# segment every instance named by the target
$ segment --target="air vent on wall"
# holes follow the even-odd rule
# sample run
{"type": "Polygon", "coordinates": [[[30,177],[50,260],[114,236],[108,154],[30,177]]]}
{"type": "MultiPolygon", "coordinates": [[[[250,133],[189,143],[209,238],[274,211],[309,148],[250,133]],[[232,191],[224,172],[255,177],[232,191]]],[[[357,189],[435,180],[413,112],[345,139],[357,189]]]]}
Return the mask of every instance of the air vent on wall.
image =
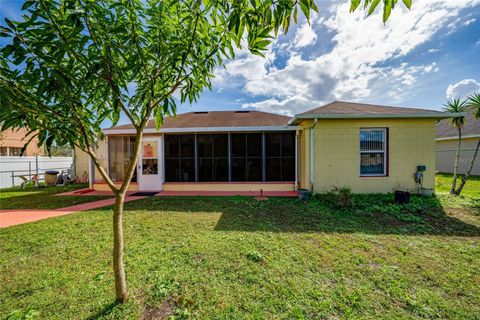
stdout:
{"type": "Polygon", "coordinates": [[[250,111],[240,110],[238,111],[234,111],[234,113],[250,113],[250,111]]]}

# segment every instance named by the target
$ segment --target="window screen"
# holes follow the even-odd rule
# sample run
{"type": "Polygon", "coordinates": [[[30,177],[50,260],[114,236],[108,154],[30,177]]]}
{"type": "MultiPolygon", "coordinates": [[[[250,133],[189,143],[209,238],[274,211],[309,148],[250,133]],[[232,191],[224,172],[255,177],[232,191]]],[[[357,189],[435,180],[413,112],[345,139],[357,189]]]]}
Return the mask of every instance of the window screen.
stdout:
{"type": "Polygon", "coordinates": [[[165,181],[170,182],[195,182],[195,135],[166,135],[165,138],[164,150],[165,154],[165,181]]]}
{"type": "Polygon", "coordinates": [[[295,177],[295,133],[291,132],[282,132],[278,133],[265,133],[265,153],[266,181],[294,181],[295,177]]]}
{"type": "Polygon", "coordinates": [[[370,128],[366,129],[360,129],[360,176],[382,176],[386,175],[386,163],[387,159],[386,146],[387,142],[386,135],[386,128],[370,128]]]}

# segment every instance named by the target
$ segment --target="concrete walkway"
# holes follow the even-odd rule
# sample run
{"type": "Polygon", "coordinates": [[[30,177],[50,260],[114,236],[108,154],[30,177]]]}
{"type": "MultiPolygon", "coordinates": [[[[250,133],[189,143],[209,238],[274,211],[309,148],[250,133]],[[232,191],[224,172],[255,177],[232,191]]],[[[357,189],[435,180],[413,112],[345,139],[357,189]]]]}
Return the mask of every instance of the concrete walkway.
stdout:
{"type": "MultiPolygon", "coordinates": [[[[115,197],[114,198],[106,199],[57,209],[30,209],[8,210],[0,210],[0,228],[5,228],[7,227],[26,223],[69,214],[76,212],[84,211],[103,207],[113,205],[115,201],[115,197]]],[[[127,202],[147,198],[142,196],[127,196],[124,201],[127,202]]]]}

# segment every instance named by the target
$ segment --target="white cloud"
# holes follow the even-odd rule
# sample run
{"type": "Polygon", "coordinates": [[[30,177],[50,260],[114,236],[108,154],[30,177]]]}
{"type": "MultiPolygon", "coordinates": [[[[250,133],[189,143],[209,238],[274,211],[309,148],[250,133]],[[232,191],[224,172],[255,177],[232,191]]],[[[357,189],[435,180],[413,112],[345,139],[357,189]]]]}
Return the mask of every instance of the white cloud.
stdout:
{"type": "Polygon", "coordinates": [[[480,48],[480,39],[476,42],[475,46],[480,48]]]}
{"type": "Polygon", "coordinates": [[[317,38],[317,36],[311,25],[307,23],[305,23],[299,28],[298,28],[295,36],[294,43],[294,47],[296,48],[300,48],[308,46],[314,44],[317,38]]]}
{"type": "Polygon", "coordinates": [[[470,19],[464,22],[464,25],[467,26],[468,26],[473,23],[476,22],[476,18],[471,18],[473,19],[470,19]]]}
{"type": "MultiPolygon", "coordinates": [[[[292,47],[277,43],[267,60],[259,60],[248,54],[242,61],[229,63],[223,81],[228,81],[228,76],[235,77],[241,76],[244,81],[242,87],[245,93],[258,97],[267,97],[263,101],[244,104],[244,107],[254,107],[258,109],[289,114],[300,112],[317,106],[322,102],[334,100],[346,100],[367,101],[373,97],[377,100],[400,102],[406,97],[407,89],[415,84],[420,76],[439,70],[435,62],[423,65],[398,64],[398,59],[407,55],[420,45],[432,38],[434,34],[459,17],[461,10],[469,6],[480,4],[480,0],[435,0],[413,2],[414,6],[410,12],[401,6],[395,9],[386,25],[382,23],[380,10],[367,18],[362,10],[349,14],[349,3],[334,4],[329,10],[332,15],[319,21],[312,21],[313,30],[333,34],[332,42],[334,47],[328,52],[312,58],[306,58],[296,53],[292,47]],[[283,67],[277,68],[272,67],[276,51],[281,46],[290,56],[283,67]],[[255,69],[250,71],[239,71],[239,63],[251,63],[255,69]]],[[[301,25],[294,38],[298,40],[300,30],[307,27],[301,25]]],[[[301,44],[312,43],[311,36],[301,44]]]]}
{"type": "Polygon", "coordinates": [[[472,94],[480,91],[480,83],[473,79],[465,79],[453,84],[448,86],[446,93],[447,98],[450,99],[456,98],[457,99],[463,99],[467,97],[472,94]]]}

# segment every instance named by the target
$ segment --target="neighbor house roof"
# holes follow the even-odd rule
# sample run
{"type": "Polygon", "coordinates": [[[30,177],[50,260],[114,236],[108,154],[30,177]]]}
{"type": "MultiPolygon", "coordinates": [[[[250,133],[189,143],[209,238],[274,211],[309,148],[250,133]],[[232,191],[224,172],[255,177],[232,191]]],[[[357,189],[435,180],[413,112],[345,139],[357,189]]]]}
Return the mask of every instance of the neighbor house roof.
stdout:
{"type": "Polygon", "coordinates": [[[301,120],[310,119],[350,119],[373,118],[441,118],[439,119],[455,116],[456,114],[447,113],[428,109],[409,108],[385,106],[359,103],[355,103],[338,101],[333,102],[297,115],[289,122],[292,124],[298,124],[301,120]]]}
{"type": "MultiPolygon", "coordinates": [[[[251,110],[241,110],[237,111],[219,111],[191,112],[180,114],[174,117],[169,117],[165,119],[163,124],[158,132],[192,132],[211,131],[254,130],[260,130],[266,128],[273,130],[292,130],[292,128],[288,127],[288,123],[291,118],[287,116],[251,110]]],[[[104,130],[105,133],[117,133],[133,131],[133,126],[129,124],[116,126],[112,128],[104,130]]],[[[146,127],[146,132],[157,132],[155,126],[154,120],[150,120],[146,127]]]]}
{"type": "MultiPolygon", "coordinates": [[[[465,118],[466,122],[462,129],[462,137],[480,137],[480,119],[474,118],[475,108],[469,106],[465,112],[465,118]]],[[[437,140],[441,140],[456,139],[458,136],[458,130],[451,125],[451,119],[444,119],[439,121],[436,128],[436,136],[437,140]]]]}

